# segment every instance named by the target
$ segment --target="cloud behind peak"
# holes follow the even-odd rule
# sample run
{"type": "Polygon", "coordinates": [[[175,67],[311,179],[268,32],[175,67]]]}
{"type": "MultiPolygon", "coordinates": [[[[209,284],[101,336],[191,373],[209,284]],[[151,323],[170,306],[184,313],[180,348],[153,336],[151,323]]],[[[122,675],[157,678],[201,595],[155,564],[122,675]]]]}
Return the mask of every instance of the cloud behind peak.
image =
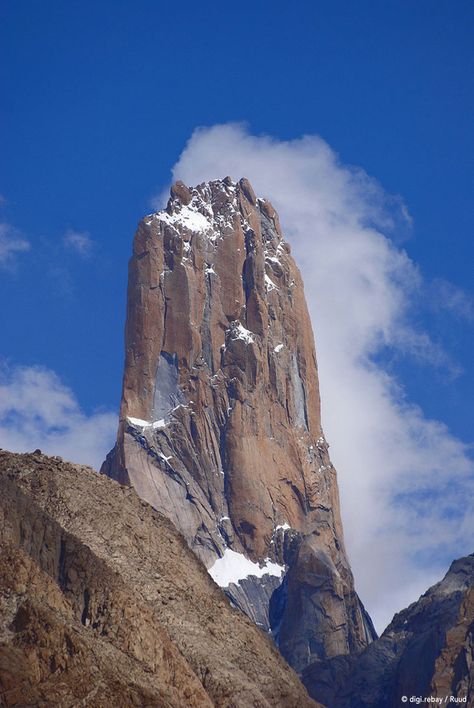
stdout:
{"type": "MultiPolygon", "coordinates": [[[[411,602],[445,571],[451,559],[472,551],[474,522],[473,517],[474,469],[468,446],[454,436],[443,423],[426,417],[420,407],[408,400],[402,385],[378,356],[384,347],[432,366],[451,368],[450,358],[428,332],[412,322],[413,297],[425,286],[418,267],[399,246],[412,227],[412,220],[402,198],[387,195],[379,184],[362,170],[342,164],[337,154],[318,135],[287,141],[251,134],[243,124],[228,124],[196,129],[174,167],[172,177],[191,185],[230,174],[235,179],[247,176],[258,194],[270,199],[279,213],[283,228],[302,273],[316,337],[322,396],[323,422],[338,472],[346,539],[360,594],[381,630],[396,611],[411,602]]],[[[456,292],[450,291],[456,306],[462,297],[456,292]]],[[[154,203],[163,205],[163,194],[154,203]]]]}

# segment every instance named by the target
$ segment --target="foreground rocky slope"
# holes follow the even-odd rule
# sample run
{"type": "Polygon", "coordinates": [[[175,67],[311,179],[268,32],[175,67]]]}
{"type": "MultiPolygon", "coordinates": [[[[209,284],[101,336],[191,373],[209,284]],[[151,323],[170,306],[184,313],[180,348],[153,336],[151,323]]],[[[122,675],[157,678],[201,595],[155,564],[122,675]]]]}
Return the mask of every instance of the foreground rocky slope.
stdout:
{"type": "Polygon", "coordinates": [[[398,708],[402,703],[402,697],[438,698],[443,705],[459,703],[474,706],[474,554],[453,562],[443,580],[432,587],[415,603],[396,615],[381,637],[359,655],[346,656],[315,663],[304,671],[303,680],[310,693],[332,708],[398,708]]]}
{"type": "Polygon", "coordinates": [[[293,672],[285,663],[268,638],[238,610],[233,608],[169,521],[138,498],[134,491],[82,467],[38,454],[18,455],[0,451],[0,686],[1,706],[155,706],[162,707],[207,706],[315,706],[293,672]]]}
{"type": "Polygon", "coordinates": [[[140,496],[170,518],[227,593],[254,621],[272,633],[282,653],[298,671],[317,659],[362,650],[375,636],[372,624],[357,596],[344,545],[336,476],[321,426],[319,388],[314,341],[301,278],[281,231],[277,214],[268,200],[256,198],[249,181],[225,178],[190,188],[179,182],[173,186],[167,209],[144,218],[137,230],[129,272],[124,382],[117,444],[103,466],[104,473],[135,488],[140,496]]]}

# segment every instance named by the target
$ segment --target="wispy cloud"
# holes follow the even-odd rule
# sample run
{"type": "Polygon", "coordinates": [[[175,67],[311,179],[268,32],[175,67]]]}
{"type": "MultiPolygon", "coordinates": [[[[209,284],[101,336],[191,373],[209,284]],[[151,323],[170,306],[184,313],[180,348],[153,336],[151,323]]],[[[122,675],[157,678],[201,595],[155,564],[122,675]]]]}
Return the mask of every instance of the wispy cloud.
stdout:
{"type": "MultiPolygon", "coordinates": [[[[321,138],[310,136],[288,142],[250,135],[242,125],[230,124],[195,131],[173,170],[173,177],[192,185],[211,178],[248,176],[259,194],[272,199],[303,275],[316,336],[321,383],[324,427],[332,448],[332,456],[338,470],[346,538],[358,588],[380,630],[396,611],[418,597],[445,569],[450,559],[473,551],[474,509],[474,471],[468,448],[440,422],[428,419],[419,407],[407,400],[402,386],[377,359],[383,347],[444,367],[450,358],[430,336],[411,322],[412,299],[425,287],[418,268],[398,245],[413,225],[407,209],[400,197],[393,198],[361,170],[343,165],[331,148],[321,138]]],[[[451,291],[453,308],[465,307],[455,291],[451,291]]],[[[163,194],[154,203],[162,206],[163,194]]]]}
{"type": "Polygon", "coordinates": [[[7,268],[11,268],[15,266],[17,254],[30,250],[30,245],[28,241],[22,237],[16,229],[6,222],[0,222],[0,267],[7,268]]]}
{"type": "Polygon", "coordinates": [[[63,238],[64,245],[67,249],[76,253],[83,258],[89,257],[94,249],[95,243],[90,236],[88,232],[81,232],[73,230],[68,230],[63,238]]]}
{"type": "Polygon", "coordinates": [[[436,278],[430,285],[431,303],[435,309],[448,311],[460,318],[470,322],[474,321],[474,300],[468,293],[442,278],[436,278]]]}
{"type": "Polygon", "coordinates": [[[98,469],[106,454],[113,444],[117,423],[117,415],[100,411],[87,415],[82,411],[72,391],[60,381],[59,377],[51,370],[37,366],[18,366],[10,367],[4,364],[0,369],[0,447],[17,452],[31,451],[37,448],[48,454],[60,455],[69,460],[90,465],[98,469]]]}

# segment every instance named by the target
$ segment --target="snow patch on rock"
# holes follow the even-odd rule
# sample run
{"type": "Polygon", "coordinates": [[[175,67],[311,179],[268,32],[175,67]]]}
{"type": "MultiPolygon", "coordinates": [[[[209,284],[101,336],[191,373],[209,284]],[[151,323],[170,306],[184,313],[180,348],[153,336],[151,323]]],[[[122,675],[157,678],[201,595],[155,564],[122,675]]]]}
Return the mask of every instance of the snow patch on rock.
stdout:
{"type": "Polygon", "coordinates": [[[199,233],[206,233],[211,227],[209,220],[205,216],[190,205],[186,206],[182,206],[178,212],[171,215],[164,211],[156,213],[156,218],[172,226],[180,225],[192,232],[199,233]]]}
{"type": "Polygon", "coordinates": [[[147,421],[140,419],[132,417],[127,417],[127,422],[135,427],[145,428],[150,427],[154,429],[158,429],[166,427],[167,423],[164,419],[160,419],[155,421],[147,421]]]}
{"type": "Polygon", "coordinates": [[[150,426],[152,424],[148,421],[132,417],[127,417],[127,422],[136,427],[142,427],[142,428],[150,426]]]}
{"type": "Polygon", "coordinates": [[[288,530],[292,528],[286,521],[285,523],[281,525],[277,525],[275,528],[275,531],[282,530],[288,530]]]}
{"type": "Polygon", "coordinates": [[[265,283],[266,291],[269,292],[273,290],[278,290],[278,288],[276,285],[266,273],[264,277],[265,283]]]}
{"type": "Polygon", "coordinates": [[[240,322],[235,322],[237,323],[233,323],[232,332],[232,340],[240,339],[246,342],[247,344],[255,342],[254,334],[243,326],[240,322]]]}

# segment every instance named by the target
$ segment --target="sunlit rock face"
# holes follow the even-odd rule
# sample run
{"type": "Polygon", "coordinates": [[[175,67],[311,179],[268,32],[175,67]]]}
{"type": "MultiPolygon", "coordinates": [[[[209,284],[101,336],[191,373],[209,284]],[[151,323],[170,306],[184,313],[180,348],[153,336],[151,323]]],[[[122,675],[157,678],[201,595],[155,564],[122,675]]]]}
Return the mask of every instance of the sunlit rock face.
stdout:
{"type": "Polygon", "coordinates": [[[234,603],[274,637],[283,655],[299,671],[316,659],[358,651],[374,638],[373,627],[355,592],[351,570],[345,554],[336,477],[321,426],[318,376],[314,343],[301,277],[281,232],[277,214],[268,200],[257,198],[248,181],[225,178],[190,188],[179,182],[173,186],[166,210],[149,215],[138,225],[129,272],[124,382],[117,444],[104,463],[103,472],[134,487],[141,497],[170,518],[234,603]]]}
{"type": "Polygon", "coordinates": [[[109,708],[114,705],[120,708],[324,708],[309,698],[300,680],[278,653],[269,638],[241,613],[234,610],[171,522],[140,499],[132,489],[124,487],[86,467],[36,453],[19,455],[0,450],[0,679],[2,708],[109,708]]]}

